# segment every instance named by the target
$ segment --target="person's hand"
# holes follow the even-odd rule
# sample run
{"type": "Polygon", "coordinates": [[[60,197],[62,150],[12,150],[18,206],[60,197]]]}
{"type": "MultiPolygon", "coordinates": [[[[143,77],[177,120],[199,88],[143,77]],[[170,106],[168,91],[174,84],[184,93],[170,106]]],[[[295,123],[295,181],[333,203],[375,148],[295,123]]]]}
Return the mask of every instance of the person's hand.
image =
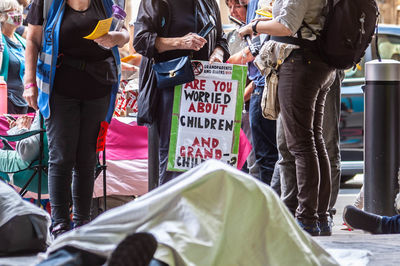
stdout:
{"type": "Polygon", "coordinates": [[[254,56],[252,56],[248,47],[245,47],[240,51],[232,55],[231,56],[227,61],[227,63],[234,64],[239,64],[243,65],[249,62],[254,60],[254,56]]]}
{"type": "Polygon", "coordinates": [[[178,49],[189,50],[193,50],[198,51],[208,42],[204,38],[195,33],[189,33],[184,36],[180,38],[179,46],[178,49]]]}
{"type": "Polygon", "coordinates": [[[16,125],[19,129],[23,129],[24,128],[29,130],[31,126],[32,122],[32,118],[25,115],[21,116],[15,121],[16,125]]]}
{"type": "Polygon", "coordinates": [[[24,90],[23,97],[24,97],[30,107],[31,106],[33,109],[37,110],[38,108],[37,103],[38,93],[38,89],[36,85],[35,85],[25,89],[24,90]]]}
{"type": "Polygon", "coordinates": [[[215,62],[222,63],[223,61],[224,55],[224,51],[221,47],[217,46],[214,50],[209,59],[209,63],[212,64],[215,62]]]}
{"type": "Polygon", "coordinates": [[[243,37],[244,39],[244,36],[248,35],[252,36],[253,35],[252,24],[253,23],[250,23],[238,29],[238,32],[242,39],[243,37]]]}
{"type": "Polygon", "coordinates": [[[121,45],[120,44],[122,41],[123,36],[121,32],[115,31],[111,31],[106,34],[94,40],[94,42],[95,42],[100,45],[107,48],[111,48],[117,45],[121,45]]]}
{"type": "Polygon", "coordinates": [[[9,122],[9,127],[10,129],[16,126],[16,120],[8,119],[10,118],[6,117],[8,124],[9,122]]]}

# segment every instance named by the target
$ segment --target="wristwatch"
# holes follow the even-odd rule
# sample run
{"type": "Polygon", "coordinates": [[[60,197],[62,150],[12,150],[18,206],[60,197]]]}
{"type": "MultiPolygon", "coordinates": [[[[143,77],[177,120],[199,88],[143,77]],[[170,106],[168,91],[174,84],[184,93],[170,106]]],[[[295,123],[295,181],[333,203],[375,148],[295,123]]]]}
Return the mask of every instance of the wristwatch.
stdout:
{"type": "Polygon", "coordinates": [[[260,21],[258,20],[253,23],[252,24],[253,35],[257,35],[258,33],[256,29],[257,25],[260,21]]]}

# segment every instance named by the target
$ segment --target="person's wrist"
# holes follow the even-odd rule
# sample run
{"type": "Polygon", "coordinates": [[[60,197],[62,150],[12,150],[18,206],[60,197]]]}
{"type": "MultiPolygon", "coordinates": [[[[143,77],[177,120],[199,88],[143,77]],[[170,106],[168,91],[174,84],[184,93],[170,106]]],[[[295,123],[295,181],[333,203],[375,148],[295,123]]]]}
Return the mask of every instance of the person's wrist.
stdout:
{"type": "Polygon", "coordinates": [[[257,35],[258,33],[257,28],[257,24],[261,21],[258,20],[252,23],[252,27],[253,35],[257,35]]]}
{"type": "Polygon", "coordinates": [[[33,87],[37,87],[37,86],[36,82],[30,82],[32,83],[27,83],[24,87],[25,90],[29,89],[33,87]]]}

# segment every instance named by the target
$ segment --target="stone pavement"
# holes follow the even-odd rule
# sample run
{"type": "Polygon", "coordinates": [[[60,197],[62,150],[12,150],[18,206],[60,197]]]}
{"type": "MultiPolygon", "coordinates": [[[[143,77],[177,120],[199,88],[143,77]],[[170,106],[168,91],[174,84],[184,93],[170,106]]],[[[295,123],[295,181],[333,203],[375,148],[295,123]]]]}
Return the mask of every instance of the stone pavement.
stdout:
{"type": "Polygon", "coordinates": [[[343,230],[347,228],[343,224],[342,216],[343,210],[346,205],[353,204],[362,184],[362,176],[358,176],[356,179],[348,183],[345,188],[341,188],[337,203],[336,204],[337,213],[334,217],[334,223],[335,223],[332,236],[328,237],[313,237],[323,247],[327,249],[339,249],[344,250],[357,249],[368,250],[369,254],[368,257],[369,261],[367,265],[400,265],[400,235],[396,234],[388,235],[372,235],[359,230],[351,231],[343,230]]]}

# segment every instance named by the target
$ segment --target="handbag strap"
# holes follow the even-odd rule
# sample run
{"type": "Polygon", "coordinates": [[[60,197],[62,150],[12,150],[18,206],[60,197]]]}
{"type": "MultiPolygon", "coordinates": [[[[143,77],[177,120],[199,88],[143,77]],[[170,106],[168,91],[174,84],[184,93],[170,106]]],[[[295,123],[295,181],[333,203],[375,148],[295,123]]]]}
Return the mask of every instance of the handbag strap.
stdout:
{"type": "Polygon", "coordinates": [[[195,33],[196,33],[198,32],[197,27],[197,22],[198,16],[197,18],[198,14],[198,9],[197,5],[198,5],[197,1],[195,1],[195,10],[194,8],[195,15],[194,13],[195,17],[194,15],[195,21],[195,33]]]}

